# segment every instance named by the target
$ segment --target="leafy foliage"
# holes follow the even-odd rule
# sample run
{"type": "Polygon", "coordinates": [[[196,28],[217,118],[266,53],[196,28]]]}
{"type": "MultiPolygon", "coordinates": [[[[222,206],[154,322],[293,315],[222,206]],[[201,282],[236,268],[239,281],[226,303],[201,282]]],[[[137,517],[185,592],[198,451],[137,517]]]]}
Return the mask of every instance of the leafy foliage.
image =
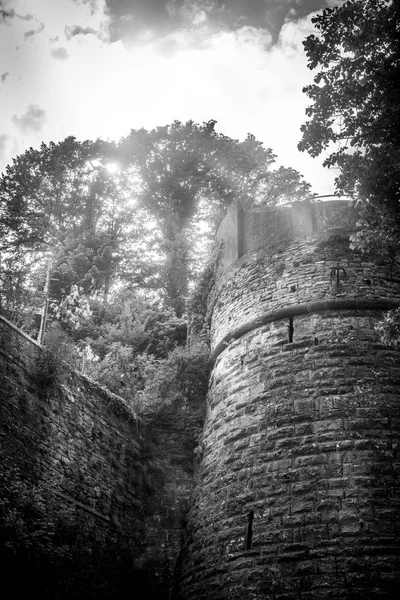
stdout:
{"type": "Polygon", "coordinates": [[[43,303],[42,295],[35,284],[29,282],[31,270],[35,265],[36,260],[21,256],[19,252],[13,255],[0,253],[0,312],[7,318],[23,329],[31,332],[35,328],[34,318],[34,314],[39,312],[43,303]]]}
{"type": "Polygon", "coordinates": [[[282,166],[277,169],[273,169],[274,164],[277,157],[270,148],[264,148],[263,144],[255,138],[252,134],[248,134],[246,139],[240,143],[236,141],[227,166],[230,173],[230,179],[232,183],[232,196],[237,198],[243,206],[266,205],[271,206],[295,200],[302,200],[311,196],[311,187],[296,170],[282,166]]]}
{"type": "Polygon", "coordinates": [[[276,157],[270,149],[266,149],[251,135],[242,143],[215,132],[215,120],[199,125],[191,121],[184,124],[178,121],[170,125],[157,128],[151,131],[134,130],[119,144],[120,160],[135,182],[139,205],[157,225],[159,235],[153,247],[161,262],[156,275],[164,290],[168,303],[180,317],[183,313],[191,284],[199,271],[198,264],[205,260],[198,260],[199,245],[203,251],[210,247],[210,236],[222,213],[223,207],[234,198],[246,204],[261,203],[274,204],[288,197],[302,197],[310,195],[310,187],[295,170],[282,167],[276,171],[271,169],[276,157]],[[195,228],[199,221],[203,224],[203,229],[195,228]]]}
{"type": "Polygon", "coordinates": [[[374,231],[385,230],[392,239],[394,232],[393,226],[400,214],[400,131],[399,127],[400,85],[400,7],[398,3],[385,0],[351,0],[339,7],[325,10],[312,20],[318,33],[309,36],[304,43],[310,69],[320,68],[313,83],[303,89],[313,103],[305,112],[310,119],[302,127],[303,136],[298,149],[307,151],[314,157],[328,150],[324,165],[340,169],[335,184],[339,192],[353,196],[364,201],[363,225],[374,231]]]}
{"type": "Polygon", "coordinates": [[[49,320],[50,327],[46,335],[48,351],[43,352],[37,366],[37,379],[49,386],[55,379],[65,354],[69,362],[129,401],[140,396],[142,405],[155,405],[162,373],[177,385],[178,374],[174,365],[180,359],[197,361],[193,347],[186,349],[188,334],[187,312],[190,298],[190,337],[195,333],[207,339],[207,296],[211,291],[215,274],[215,256],[200,277],[212,245],[213,234],[227,204],[234,198],[245,205],[279,203],[285,200],[310,196],[310,187],[295,170],[282,167],[274,169],[276,155],[250,134],[242,143],[216,132],[213,120],[202,124],[176,122],[153,130],[134,130],[117,144],[100,140],[80,142],[71,136],[59,143],[42,144],[39,150],[31,149],[15,158],[0,181],[0,223],[2,262],[0,272],[4,285],[0,295],[1,310],[9,316],[19,315],[19,321],[33,336],[37,325],[31,315],[43,306],[47,266],[51,264],[49,320]]]}
{"type": "Polygon", "coordinates": [[[400,8],[398,3],[387,0],[350,0],[340,7],[326,9],[312,20],[318,33],[309,36],[304,43],[310,69],[320,68],[313,83],[303,89],[313,103],[305,112],[310,119],[302,126],[303,138],[298,147],[315,156],[329,149],[324,165],[338,167],[340,171],[336,182],[338,190],[346,194],[356,194],[362,198],[378,198],[398,210],[400,182],[399,110],[400,100],[400,45],[399,41],[400,25],[400,8]]]}
{"type": "MultiPolygon", "coordinates": [[[[43,284],[48,260],[52,261],[51,277],[58,282],[58,302],[65,301],[74,285],[92,299],[101,297],[106,304],[114,287],[138,286],[174,310],[178,318],[184,314],[190,291],[196,278],[202,270],[215,228],[226,204],[234,198],[245,204],[274,203],[310,195],[310,187],[295,170],[282,167],[274,170],[275,155],[252,136],[241,142],[215,132],[215,121],[199,124],[177,122],[151,130],[134,130],[117,144],[100,140],[79,142],[71,136],[59,143],[42,144],[39,150],[31,149],[14,159],[0,180],[0,226],[3,290],[0,294],[0,307],[9,316],[26,313],[26,303],[40,306],[40,296],[34,294],[43,284]]],[[[29,319],[23,318],[19,320],[30,331],[33,326],[29,319]]]]}
{"type": "Polygon", "coordinates": [[[81,328],[83,321],[89,319],[91,315],[91,311],[88,298],[82,295],[83,289],[79,290],[77,285],[72,285],[70,292],[61,302],[54,307],[53,312],[55,319],[62,324],[65,330],[77,330],[81,328]]]}
{"type": "MultiPolygon", "coordinates": [[[[392,263],[400,261],[400,17],[400,3],[390,0],[350,0],[339,7],[326,9],[312,20],[318,33],[309,36],[304,43],[310,69],[318,69],[314,82],[303,90],[312,102],[306,112],[309,119],[301,128],[303,136],[298,148],[315,156],[326,152],[325,166],[339,169],[336,181],[337,191],[358,199],[360,213],[359,230],[351,237],[351,248],[376,253],[392,263]]],[[[389,329],[383,324],[384,340],[389,329]]],[[[388,319],[394,319],[393,313],[388,319]]]]}
{"type": "Polygon", "coordinates": [[[400,309],[395,309],[386,312],[384,317],[382,321],[377,324],[376,329],[380,336],[382,342],[387,345],[398,346],[400,339],[400,309]]]}
{"type": "Polygon", "coordinates": [[[215,243],[210,254],[207,262],[195,285],[188,304],[189,324],[190,329],[189,333],[208,341],[211,316],[212,296],[215,288],[218,267],[221,250],[221,243],[215,243]]]}
{"type": "Polygon", "coordinates": [[[31,149],[14,159],[0,181],[0,249],[9,270],[23,277],[26,290],[35,286],[35,276],[42,276],[49,259],[53,261],[52,276],[58,279],[61,293],[67,295],[74,284],[83,288],[86,294],[101,293],[107,296],[120,259],[118,249],[124,239],[124,229],[131,210],[121,193],[119,179],[111,176],[106,167],[114,146],[105,142],[78,142],[72,136],[57,144],[42,144],[40,150],[31,149]]]}
{"type": "Polygon", "coordinates": [[[99,302],[92,302],[90,318],[82,326],[81,333],[92,345],[95,352],[100,358],[104,358],[108,346],[115,342],[121,342],[131,347],[134,353],[146,352],[162,358],[177,344],[186,343],[186,320],[177,318],[172,310],[164,308],[158,303],[149,301],[142,293],[123,289],[105,306],[99,302]]]}
{"type": "Polygon", "coordinates": [[[83,325],[82,330],[72,332],[82,349],[90,349],[91,355],[86,361],[84,371],[88,375],[115,393],[124,396],[130,403],[138,390],[142,390],[150,367],[158,360],[166,358],[171,350],[186,343],[187,333],[187,320],[177,318],[171,309],[163,309],[159,305],[147,301],[140,293],[126,290],[121,290],[106,307],[98,302],[92,304],[92,314],[83,325]]]}
{"type": "Polygon", "coordinates": [[[35,366],[35,380],[43,387],[49,387],[54,383],[62,372],[66,365],[76,369],[79,365],[79,353],[72,340],[64,330],[57,324],[53,324],[49,331],[47,332],[44,346],[38,355],[35,366]]]}
{"type": "Polygon", "coordinates": [[[200,341],[192,344],[189,348],[177,348],[170,353],[166,359],[155,362],[148,369],[145,387],[135,398],[135,408],[144,416],[156,413],[161,410],[170,410],[171,406],[178,404],[182,407],[189,408],[199,403],[204,403],[208,386],[208,372],[207,365],[209,357],[209,350],[207,345],[200,341]]]}

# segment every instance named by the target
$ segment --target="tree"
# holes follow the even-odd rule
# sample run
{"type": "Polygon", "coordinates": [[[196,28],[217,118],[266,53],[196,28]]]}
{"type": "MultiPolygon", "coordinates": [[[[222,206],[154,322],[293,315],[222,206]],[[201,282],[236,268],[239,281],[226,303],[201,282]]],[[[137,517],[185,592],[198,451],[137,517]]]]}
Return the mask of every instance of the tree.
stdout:
{"type": "Polygon", "coordinates": [[[194,277],[200,271],[196,267],[196,250],[200,241],[206,246],[207,237],[204,231],[213,232],[212,224],[216,224],[224,206],[235,197],[244,205],[261,204],[275,204],[283,200],[310,196],[310,187],[295,170],[281,167],[273,172],[272,167],[276,158],[271,149],[267,149],[250,134],[245,141],[240,142],[216,132],[214,120],[200,125],[190,121],[183,123],[176,121],[170,125],[151,130],[133,130],[120,144],[121,162],[126,170],[131,172],[131,180],[135,183],[140,206],[156,224],[158,232],[158,255],[161,267],[158,271],[158,284],[163,285],[167,301],[179,317],[184,311],[190,285],[194,277]],[[196,226],[200,220],[204,225],[203,235],[196,226]]]}
{"type": "MultiPolygon", "coordinates": [[[[341,6],[331,9],[326,9],[312,20],[318,31],[303,42],[308,58],[309,69],[319,69],[313,83],[303,90],[314,103],[305,110],[309,119],[302,127],[303,136],[298,148],[315,156],[328,152],[323,165],[339,169],[336,184],[337,191],[356,198],[360,205],[360,229],[352,237],[352,247],[361,251],[378,253],[393,262],[400,262],[400,12],[400,3],[393,0],[350,0],[341,6]]],[[[391,323],[399,323],[396,315],[391,314],[391,323]]]]}
{"type": "MultiPolygon", "coordinates": [[[[379,228],[387,232],[390,238],[398,236],[399,230],[393,231],[400,212],[400,4],[389,0],[350,0],[343,5],[332,9],[327,9],[312,19],[318,34],[312,34],[303,42],[311,69],[319,69],[313,84],[306,86],[303,91],[314,103],[305,110],[309,119],[301,128],[303,135],[298,148],[315,156],[328,152],[323,165],[339,169],[336,183],[337,191],[364,201],[364,228],[374,232],[368,241],[375,239],[379,228]]],[[[367,238],[365,233],[359,240],[366,242],[367,238]]]]}
{"type": "Polygon", "coordinates": [[[220,174],[215,168],[216,153],[221,153],[221,142],[224,136],[218,136],[214,130],[213,123],[199,125],[190,121],[184,124],[177,121],[170,125],[157,128],[149,132],[145,130],[132,130],[130,135],[120,143],[121,159],[126,169],[131,170],[134,182],[140,179],[139,204],[154,222],[158,231],[158,250],[160,262],[159,281],[163,286],[167,300],[179,317],[183,313],[192,271],[192,260],[194,242],[191,225],[200,205],[201,199],[206,197],[209,204],[227,201],[228,192],[220,174]]]}
{"type": "MultiPolygon", "coordinates": [[[[132,208],[121,191],[123,186],[119,175],[111,175],[106,166],[115,152],[115,145],[100,140],[79,142],[72,136],[57,144],[42,144],[39,150],[30,149],[13,160],[0,180],[0,249],[3,265],[7,265],[10,272],[18,273],[20,288],[22,276],[25,290],[34,287],[33,276],[36,272],[43,277],[44,263],[52,259],[52,276],[58,278],[62,295],[68,295],[73,284],[82,287],[86,294],[101,293],[106,299],[120,260],[120,250],[125,237],[127,221],[131,219],[132,208]]],[[[10,302],[3,294],[2,305],[9,306],[10,302]]],[[[17,284],[10,282],[8,289],[17,284]]]]}
{"type": "Polygon", "coordinates": [[[2,236],[3,265],[10,261],[23,277],[15,281],[4,274],[8,287],[1,303],[4,310],[14,296],[23,301],[24,296],[20,291],[22,281],[25,290],[38,288],[37,283],[44,280],[48,259],[52,259],[52,278],[59,281],[59,300],[67,297],[74,285],[91,299],[102,296],[106,303],[113,284],[145,289],[181,317],[185,312],[189,293],[204,264],[214,231],[226,204],[235,198],[244,205],[273,204],[310,195],[310,187],[295,170],[282,167],[274,170],[276,155],[251,135],[241,142],[216,132],[214,120],[201,124],[177,122],[151,130],[134,130],[117,144],[100,140],[79,142],[71,136],[58,144],[42,144],[39,150],[31,149],[15,159],[0,181],[0,232],[2,236]]]}
{"type": "Polygon", "coordinates": [[[256,205],[273,206],[277,204],[287,203],[294,200],[302,200],[312,196],[311,185],[303,180],[302,176],[295,169],[281,166],[277,169],[273,168],[277,157],[270,148],[265,148],[262,143],[256,139],[254,135],[248,134],[243,142],[235,142],[227,164],[232,190],[232,195],[238,199],[242,205],[249,208],[256,205]]]}
{"type": "Polygon", "coordinates": [[[13,255],[0,252],[0,312],[17,325],[25,329],[29,329],[33,326],[35,310],[39,310],[42,305],[41,295],[34,286],[26,286],[26,281],[29,276],[29,271],[30,265],[25,256],[21,256],[17,253],[13,255]],[[29,307],[29,310],[24,310],[23,307],[29,307]]]}
{"type": "Polygon", "coordinates": [[[89,347],[94,353],[95,360],[88,361],[84,372],[104,385],[112,391],[121,395],[131,402],[136,393],[144,387],[150,371],[156,370],[174,348],[185,347],[187,340],[187,320],[177,318],[172,310],[153,305],[139,292],[134,293],[130,291],[122,290],[112,298],[107,306],[97,304],[84,325],[84,338],[81,343],[89,347]]]}

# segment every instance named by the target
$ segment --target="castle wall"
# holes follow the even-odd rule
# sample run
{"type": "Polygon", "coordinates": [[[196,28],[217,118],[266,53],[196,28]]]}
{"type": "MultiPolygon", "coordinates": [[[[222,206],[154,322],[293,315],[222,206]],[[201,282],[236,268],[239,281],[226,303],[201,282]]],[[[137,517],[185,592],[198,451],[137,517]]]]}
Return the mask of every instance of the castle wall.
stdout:
{"type": "Polygon", "coordinates": [[[213,364],[197,486],[188,525],[181,597],[195,600],[249,599],[322,600],[326,599],[395,598],[400,578],[400,457],[400,368],[398,351],[381,345],[374,327],[383,310],[399,304],[400,275],[381,262],[350,251],[347,236],[357,217],[347,202],[321,205],[307,204],[239,215],[222,224],[220,236],[229,240],[229,253],[222,251],[220,274],[213,298],[212,344],[213,364]],[[238,253],[233,261],[235,234],[238,253]]]}
{"type": "Polygon", "coordinates": [[[259,249],[247,254],[229,266],[221,276],[217,285],[212,323],[212,351],[248,326],[255,326],[268,319],[272,321],[285,317],[289,318],[306,313],[318,313],[329,309],[352,309],[372,308],[383,310],[395,307],[400,303],[400,287],[389,264],[377,264],[368,258],[350,251],[347,238],[334,235],[328,240],[324,234],[314,234],[305,238],[279,239],[270,250],[259,249]],[[339,283],[337,279],[337,268],[339,268],[339,283]]]}
{"type": "Polygon", "coordinates": [[[2,589],[15,588],[6,599],[22,597],[29,588],[58,598],[125,597],[129,587],[136,598],[169,599],[175,565],[180,549],[181,525],[192,483],[192,451],[193,423],[175,407],[146,424],[136,417],[123,400],[57,361],[57,372],[52,372],[52,359],[29,337],[0,316],[0,556],[3,574],[2,589]],[[23,577],[14,578],[16,567],[23,577]]]}

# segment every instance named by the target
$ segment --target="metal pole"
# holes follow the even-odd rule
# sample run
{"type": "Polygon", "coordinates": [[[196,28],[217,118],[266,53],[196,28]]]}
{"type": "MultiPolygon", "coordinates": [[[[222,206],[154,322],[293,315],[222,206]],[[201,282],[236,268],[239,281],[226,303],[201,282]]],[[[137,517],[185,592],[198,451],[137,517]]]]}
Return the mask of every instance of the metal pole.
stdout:
{"type": "Polygon", "coordinates": [[[187,324],[187,330],[186,345],[186,349],[189,350],[190,342],[190,314],[188,311],[187,324]]]}
{"type": "Polygon", "coordinates": [[[44,337],[46,329],[47,316],[48,312],[48,302],[50,278],[51,264],[51,259],[48,264],[46,276],[46,281],[44,291],[45,299],[44,306],[42,310],[42,315],[39,332],[37,341],[43,346],[44,337]]]}

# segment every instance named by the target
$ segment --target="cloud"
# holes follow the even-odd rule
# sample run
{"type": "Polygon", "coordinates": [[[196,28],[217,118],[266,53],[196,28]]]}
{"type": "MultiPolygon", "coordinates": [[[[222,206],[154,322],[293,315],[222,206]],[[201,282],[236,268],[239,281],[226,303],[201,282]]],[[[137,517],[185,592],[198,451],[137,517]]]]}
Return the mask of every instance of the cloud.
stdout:
{"type": "Polygon", "coordinates": [[[50,53],[53,58],[59,60],[67,60],[69,56],[68,52],[67,51],[64,47],[60,47],[58,48],[50,49],[50,53]]]}
{"type": "Polygon", "coordinates": [[[30,21],[34,19],[34,16],[30,14],[25,15],[21,15],[17,14],[16,16],[20,19],[26,21],[30,21]]]}
{"type": "Polygon", "coordinates": [[[4,71],[6,72],[1,73],[1,83],[5,83],[6,79],[10,74],[8,71],[4,71]]]}
{"type": "Polygon", "coordinates": [[[100,23],[98,28],[76,25],[66,26],[63,30],[68,41],[75,37],[80,36],[90,36],[92,35],[98,38],[100,41],[108,43],[109,41],[109,36],[108,25],[106,21],[100,23]]]}
{"type": "Polygon", "coordinates": [[[98,32],[94,29],[90,27],[84,27],[77,25],[73,25],[75,26],[69,26],[65,27],[65,34],[68,40],[69,40],[73,37],[80,35],[93,35],[97,36],[98,32]]]}
{"type": "Polygon", "coordinates": [[[39,132],[43,127],[46,121],[46,111],[35,104],[30,104],[27,109],[26,113],[21,116],[13,115],[12,121],[15,125],[22,133],[26,133],[30,131],[39,132]]]}
{"type": "Polygon", "coordinates": [[[10,136],[4,134],[0,134],[0,160],[3,159],[4,156],[6,151],[8,141],[10,138],[10,136]]]}
{"type": "Polygon", "coordinates": [[[6,8],[1,8],[0,6],[0,23],[2,22],[7,23],[7,20],[10,20],[15,17],[16,14],[14,10],[12,9],[7,10],[6,8]]]}
{"type": "Polygon", "coordinates": [[[95,14],[97,10],[98,6],[98,0],[72,0],[77,4],[85,4],[89,5],[91,13],[91,14],[95,14]]]}
{"type": "Polygon", "coordinates": [[[265,29],[271,36],[274,44],[278,41],[280,32],[285,23],[298,21],[311,13],[342,2],[342,0],[187,0],[108,0],[107,5],[111,21],[110,27],[111,41],[121,40],[130,45],[136,41],[154,39],[184,29],[191,29],[208,28],[209,32],[225,30],[232,31],[248,26],[260,29],[265,29]]]}
{"type": "Polygon", "coordinates": [[[8,21],[14,18],[17,18],[21,20],[28,21],[33,20],[34,16],[30,14],[22,15],[18,14],[13,8],[11,8],[12,1],[8,0],[0,0],[0,23],[3,22],[9,24],[8,21]]]}
{"type": "Polygon", "coordinates": [[[40,23],[38,29],[32,29],[24,33],[24,40],[25,40],[32,37],[37,34],[39,34],[43,31],[45,27],[44,23],[40,23]]]}
{"type": "Polygon", "coordinates": [[[211,14],[218,9],[217,3],[213,0],[184,0],[183,3],[179,3],[175,0],[169,0],[165,7],[168,14],[172,17],[179,15],[182,20],[184,25],[197,27],[196,26],[201,25],[208,21],[211,14]]]}

